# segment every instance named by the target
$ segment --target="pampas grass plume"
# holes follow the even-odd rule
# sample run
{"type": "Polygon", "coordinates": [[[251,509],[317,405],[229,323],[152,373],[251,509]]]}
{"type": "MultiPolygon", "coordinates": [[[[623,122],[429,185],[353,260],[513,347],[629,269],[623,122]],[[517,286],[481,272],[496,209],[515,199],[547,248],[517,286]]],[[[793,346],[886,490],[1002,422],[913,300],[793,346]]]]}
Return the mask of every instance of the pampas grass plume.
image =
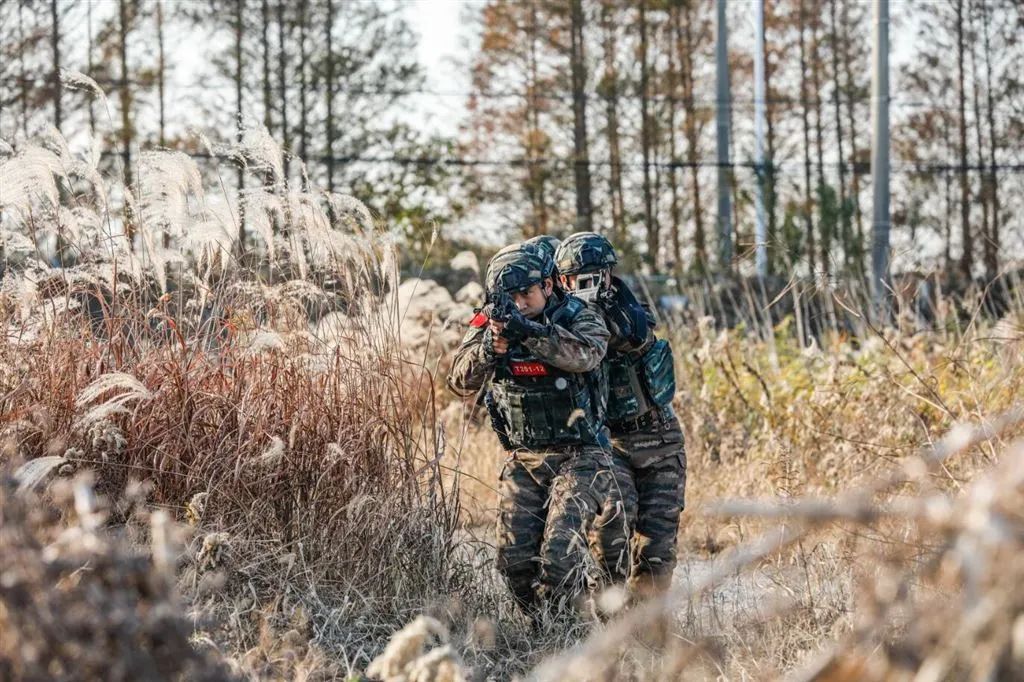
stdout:
{"type": "Polygon", "coordinates": [[[120,405],[132,400],[143,400],[151,398],[153,394],[135,377],[127,373],[113,372],[102,375],[81,391],[75,401],[76,407],[80,408],[89,404],[105,393],[117,390],[122,391],[110,401],[116,400],[120,405]]]}
{"type": "Polygon", "coordinates": [[[422,656],[428,638],[434,638],[443,644],[448,642],[448,630],[437,620],[428,616],[421,615],[399,631],[395,633],[382,654],[373,660],[367,668],[367,675],[387,681],[401,679],[405,679],[411,665],[422,656]]]}

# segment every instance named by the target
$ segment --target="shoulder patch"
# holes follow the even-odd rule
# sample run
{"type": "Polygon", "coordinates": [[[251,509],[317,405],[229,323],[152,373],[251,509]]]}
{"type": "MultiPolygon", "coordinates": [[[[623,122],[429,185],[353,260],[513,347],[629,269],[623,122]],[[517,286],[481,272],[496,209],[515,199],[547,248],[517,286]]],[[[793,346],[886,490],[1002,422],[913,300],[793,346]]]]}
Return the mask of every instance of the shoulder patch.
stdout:
{"type": "Polygon", "coordinates": [[[488,323],[489,317],[481,311],[475,314],[469,323],[471,327],[478,328],[485,326],[488,323]]]}

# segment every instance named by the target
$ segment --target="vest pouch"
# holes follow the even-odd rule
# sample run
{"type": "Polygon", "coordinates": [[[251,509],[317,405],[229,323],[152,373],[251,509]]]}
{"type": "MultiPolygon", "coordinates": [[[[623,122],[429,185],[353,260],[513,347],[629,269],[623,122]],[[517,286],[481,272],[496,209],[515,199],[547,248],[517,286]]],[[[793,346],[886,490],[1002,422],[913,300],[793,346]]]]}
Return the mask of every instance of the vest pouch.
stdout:
{"type": "Polygon", "coordinates": [[[590,388],[584,380],[573,385],[571,382],[569,389],[573,392],[572,399],[572,408],[564,417],[559,426],[559,436],[565,440],[560,442],[574,442],[595,443],[597,438],[597,427],[594,408],[591,396],[590,388]],[[581,416],[576,410],[583,411],[581,416]],[[574,420],[570,426],[570,419],[574,420]]]}
{"type": "Polygon", "coordinates": [[[523,415],[526,428],[523,444],[529,446],[537,446],[551,443],[557,440],[558,433],[556,420],[557,415],[552,412],[550,396],[546,396],[544,392],[528,391],[524,394],[523,415]]]}
{"type": "Polygon", "coordinates": [[[649,395],[656,405],[663,406],[670,405],[675,393],[674,362],[671,347],[668,341],[664,339],[658,339],[644,355],[642,359],[643,378],[649,395]]]}
{"type": "Polygon", "coordinates": [[[491,388],[495,402],[505,421],[507,436],[510,444],[517,447],[523,444],[526,433],[526,424],[524,418],[524,391],[519,390],[514,385],[502,384],[496,384],[491,388]]]}
{"type": "Polygon", "coordinates": [[[495,401],[499,404],[508,427],[508,438],[513,446],[530,448],[588,442],[588,435],[593,429],[593,418],[588,387],[572,381],[563,389],[556,389],[552,386],[527,387],[508,382],[501,382],[493,387],[495,401]],[[585,415],[569,425],[569,420],[576,408],[582,409],[585,415]]]}
{"type": "Polygon", "coordinates": [[[640,367],[629,355],[621,355],[608,363],[608,394],[607,419],[609,423],[615,423],[633,419],[648,411],[650,406],[645,397],[640,375],[640,367]]]}

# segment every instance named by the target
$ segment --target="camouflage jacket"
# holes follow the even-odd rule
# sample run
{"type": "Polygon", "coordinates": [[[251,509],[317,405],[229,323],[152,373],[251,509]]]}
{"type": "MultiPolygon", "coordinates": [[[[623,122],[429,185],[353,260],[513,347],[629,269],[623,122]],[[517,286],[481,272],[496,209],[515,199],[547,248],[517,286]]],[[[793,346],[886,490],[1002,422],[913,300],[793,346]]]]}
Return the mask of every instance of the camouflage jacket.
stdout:
{"type": "MultiPolygon", "coordinates": [[[[589,305],[575,316],[569,327],[554,325],[550,337],[526,339],[523,343],[533,355],[547,364],[562,370],[575,373],[589,372],[601,365],[608,348],[609,332],[601,314],[589,305]]],[[[456,352],[447,379],[448,388],[458,396],[468,396],[478,391],[491,378],[496,360],[486,358],[482,344],[486,325],[470,328],[456,352]]],[[[548,306],[537,321],[545,324],[549,322],[547,313],[561,300],[552,298],[548,306]]]]}

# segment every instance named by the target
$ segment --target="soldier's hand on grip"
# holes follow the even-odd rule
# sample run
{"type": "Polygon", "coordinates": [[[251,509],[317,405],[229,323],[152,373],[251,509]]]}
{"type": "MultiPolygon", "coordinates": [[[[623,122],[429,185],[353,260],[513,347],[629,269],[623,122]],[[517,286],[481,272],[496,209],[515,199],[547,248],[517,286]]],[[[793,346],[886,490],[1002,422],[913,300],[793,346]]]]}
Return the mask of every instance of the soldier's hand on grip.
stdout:
{"type": "Polygon", "coordinates": [[[492,321],[489,326],[484,332],[482,342],[483,353],[488,360],[493,360],[500,356],[505,355],[508,351],[508,340],[502,337],[500,327],[492,321]]]}
{"type": "Polygon", "coordinates": [[[620,335],[628,340],[634,346],[641,346],[647,338],[648,324],[646,313],[639,303],[629,290],[623,287],[601,293],[598,301],[608,320],[618,327],[620,335]]]}
{"type": "Polygon", "coordinates": [[[516,342],[530,338],[544,338],[551,335],[551,327],[528,319],[516,308],[510,310],[508,316],[504,323],[504,329],[501,335],[511,341],[516,342]]]}

